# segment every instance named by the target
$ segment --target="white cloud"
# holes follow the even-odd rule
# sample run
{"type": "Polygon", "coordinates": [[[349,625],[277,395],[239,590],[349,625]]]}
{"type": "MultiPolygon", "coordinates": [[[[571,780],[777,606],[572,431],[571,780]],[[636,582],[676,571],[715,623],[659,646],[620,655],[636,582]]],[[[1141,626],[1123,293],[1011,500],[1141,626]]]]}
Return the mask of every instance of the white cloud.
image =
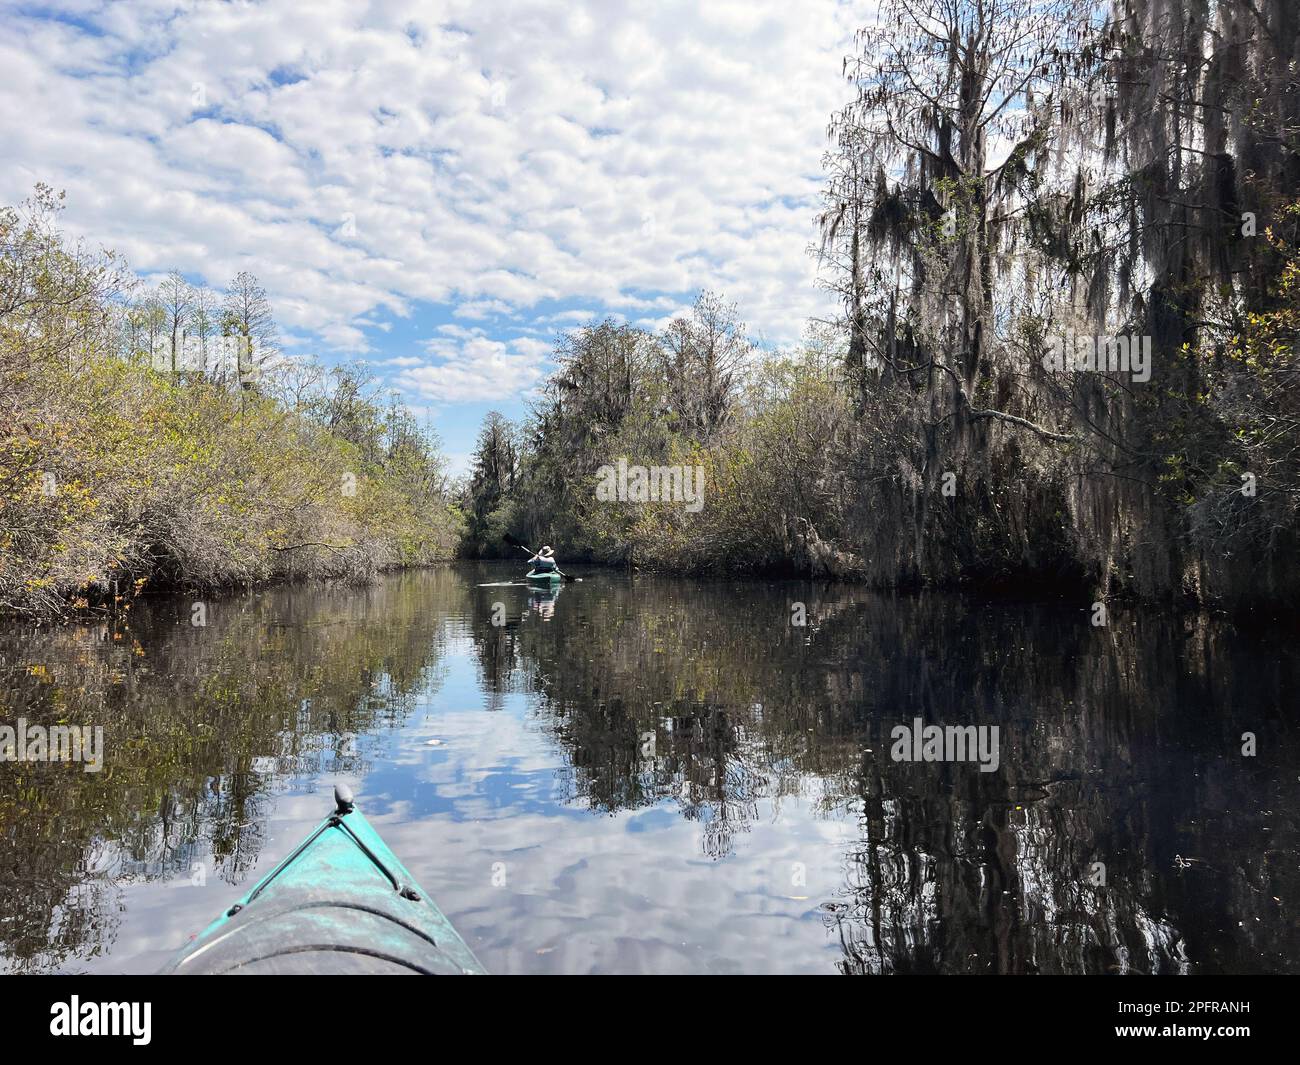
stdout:
{"type": "MultiPolygon", "coordinates": [[[[847,94],[838,72],[850,33],[867,15],[831,0],[672,1],[624,11],[594,0],[518,0],[486,6],[473,0],[314,5],[310,20],[289,0],[254,6],[146,2],[87,7],[81,16],[96,32],[10,9],[0,47],[0,135],[8,164],[0,172],[0,200],[15,202],[39,179],[69,190],[69,226],[122,252],[141,271],[181,270],[217,286],[242,268],[260,275],[285,331],[360,354],[372,349],[366,330],[434,303],[469,321],[508,316],[523,329],[541,301],[655,315],[707,286],[727,293],[755,329],[779,340],[797,337],[805,317],[825,310],[808,257],[826,119],[847,94]]],[[[514,343],[475,337],[411,377],[428,394],[479,395],[531,377],[541,360],[514,343]]]]}
{"type": "Polygon", "coordinates": [[[545,374],[545,363],[551,348],[547,343],[528,337],[515,338],[505,341],[492,339],[477,331],[471,331],[452,326],[443,326],[439,331],[445,334],[428,342],[427,348],[436,361],[405,369],[397,377],[397,384],[426,399],[441,402],[491,402],[512,398],[537,386],[545,374]]]}
{"type": "Polygon", "coordinates": [[[597,313],[591,310],[577,308],[563,311],[537,319],[541,322],[558,324],[564,326],[582,325],[591,322],[597,318],[597,313]]]}
{"type": "Polygon", "coordinates": [[[501,300],[479,300],[465,302],[458,305],[453,312],[456,317],[474,320],[481,320],[489,317],[509,314],[512,310],[511,305],[501,300]]]}

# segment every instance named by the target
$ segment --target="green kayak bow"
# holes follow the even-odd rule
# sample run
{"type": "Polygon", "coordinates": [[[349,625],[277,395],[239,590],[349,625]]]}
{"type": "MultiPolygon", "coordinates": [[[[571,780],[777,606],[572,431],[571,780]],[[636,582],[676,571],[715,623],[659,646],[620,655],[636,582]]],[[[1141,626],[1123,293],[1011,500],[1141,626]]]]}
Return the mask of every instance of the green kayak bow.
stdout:
{"type": "Polygon", "coordinates": [[[480,974],[483,968],[449,922],[355,806],[350,789],[341,785],[335,788],[335,809],[306,839],[238,901],[213,922],[162,971],[172,974],[480,974]]]}

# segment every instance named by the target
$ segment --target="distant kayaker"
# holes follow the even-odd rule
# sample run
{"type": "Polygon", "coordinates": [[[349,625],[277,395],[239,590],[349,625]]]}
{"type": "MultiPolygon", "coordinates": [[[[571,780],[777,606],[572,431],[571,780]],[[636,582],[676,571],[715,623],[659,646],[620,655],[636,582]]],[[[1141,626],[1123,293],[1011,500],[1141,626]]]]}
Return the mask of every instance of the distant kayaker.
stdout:
{"type": "Polygon", "coordinates": [[[534,572],[552,572],[558,569],[552,548],[546,544],[529,561],[533,568],[534,572]]]}

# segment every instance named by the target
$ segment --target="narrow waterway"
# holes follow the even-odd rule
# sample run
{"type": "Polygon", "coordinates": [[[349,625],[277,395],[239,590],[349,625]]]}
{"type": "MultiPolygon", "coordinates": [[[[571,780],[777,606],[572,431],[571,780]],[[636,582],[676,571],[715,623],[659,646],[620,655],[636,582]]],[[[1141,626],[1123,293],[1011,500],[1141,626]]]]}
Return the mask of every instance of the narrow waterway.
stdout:
{"type": "Polygon", "coordinates": [[[390,576],[368,589],[300,586],[205,602],[162,598],[137,607],[126,625],[0,626],[0,722],[103,726],[104,764],[0,762],[0,968],[22,971],[152,971],[286,853],[327,811],[334,782],[349,782],[367,816],[493,972],[1292,972],[1300,970],[1300,741],[1295,711],[1300,679],[1295,631],[1239,630],[1221,620],[1115,609],[1106,627],[1092,627],[1087,608],[983,603],[945,595],[894,597],[842,585],[674,580],[595,570],[551,593],[512,584],[519,567],[464,565],[390,576]],[[996,742],[996,759],[896,761],[893,728],[974,725],[996,742]]]}

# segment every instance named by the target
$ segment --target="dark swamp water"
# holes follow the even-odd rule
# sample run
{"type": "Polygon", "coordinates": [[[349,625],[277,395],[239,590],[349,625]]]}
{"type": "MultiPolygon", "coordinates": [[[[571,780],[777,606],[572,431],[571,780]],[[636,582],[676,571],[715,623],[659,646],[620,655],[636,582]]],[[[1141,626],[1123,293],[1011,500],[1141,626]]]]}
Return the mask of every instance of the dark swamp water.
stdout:
{"type": "Polygon", "coordinates": [[[142,604],[124,626],[0,627],[0,720],[103,725],[106,762],[98,774],[72,763],[0,762],[0,969],[18,972],[150,972],[277,861],[327,812],[333,783],[349,782],[366,814],[492,972],[1090,972],[1300,972],[1300,662],[1295,631],[1237,630],[1223,620],[1114,609],[1109,627],[1092,628],[1086,608],[992,604],[948,596],[888,597],[857,588],[800,583],[698,582],[594,571],[555,594],[479,584],[512,579],[518,568],[467,565],[391,576],[369,589],[298,586],[208,602],[206,627],[193,627],[188,598],[142,604]],[[999,764],[893,761],[890,731],[919,717],[929,724],[998,726],[999,764]],[[806,603],[807,626],[792,626],[792,602],[806,603]],[[1243,757],[1243,732],[1255,734],[1257,754],[1243,757]]]}

